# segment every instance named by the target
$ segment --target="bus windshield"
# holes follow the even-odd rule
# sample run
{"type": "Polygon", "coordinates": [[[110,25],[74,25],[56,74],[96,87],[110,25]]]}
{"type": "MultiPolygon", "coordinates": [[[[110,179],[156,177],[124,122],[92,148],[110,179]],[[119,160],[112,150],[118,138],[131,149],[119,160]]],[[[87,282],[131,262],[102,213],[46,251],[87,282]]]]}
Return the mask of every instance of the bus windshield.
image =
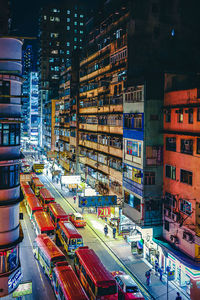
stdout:
{"type": "Polygon", "coordinates": [[[76,220],[83,220],[83,217],[76,217],[76,220]]]}
{"type": "Polygon", "coordinates": [[[97,296],[112,295],[117,293],[117,286],[115,285],[109,285],[111,286],[99,287],[97,289],[97,296]]]}

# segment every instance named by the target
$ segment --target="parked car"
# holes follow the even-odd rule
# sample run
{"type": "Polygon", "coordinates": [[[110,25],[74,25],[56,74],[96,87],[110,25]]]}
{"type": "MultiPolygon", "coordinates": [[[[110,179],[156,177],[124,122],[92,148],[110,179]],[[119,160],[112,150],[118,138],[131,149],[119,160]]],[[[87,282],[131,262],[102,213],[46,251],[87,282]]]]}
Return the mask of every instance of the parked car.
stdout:
{"type": "Polygon", "coordinates": [[[141,292],[136,283],[132,278],[131,276],[121,271],[114,271],[110,273],[114,276],[114,277],[118,285],[118,299],[123,300],[135,299],[139,300],[143,300],[145,299],[141,292]]]}
{"type": "Polygon", "coordinates": [[[83,217],[80,213],[71,213],[73,214],[69,214],[70,220],[74,225],[76,227],[82,227],[86,226],[86,222],[83,217]]]}

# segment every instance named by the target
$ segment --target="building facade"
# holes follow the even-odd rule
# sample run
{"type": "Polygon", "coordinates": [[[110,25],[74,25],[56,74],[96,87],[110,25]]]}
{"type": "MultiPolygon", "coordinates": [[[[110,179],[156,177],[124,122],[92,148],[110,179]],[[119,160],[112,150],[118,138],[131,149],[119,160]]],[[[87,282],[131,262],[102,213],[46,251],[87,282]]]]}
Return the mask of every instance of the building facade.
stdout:
{"type": "Polygon", "coordinates": [[[29,116],[30,116],[29,121],[29,138],[30,144],[34,145],[34,147],[37,147],[38,143],[38,130],[39,132],[38,125],[38,73],[36,72],[30,72],[29,77],[29,113],[30,111],[29,116]]]}
{"type": "Polygon", "coordinates": [[[22,71],[21,59],[22,57],[22,41],[18,39],[9,37],[3,38],[0,38],[0,91],[1,95],[0,108],[0,129],[1,133],[0,144],[0,226],[0,251],[1,255],[0,258],[1,262],[0,267],[0,296],[2,297],[11,293],[17,287],[20,282],[22,277],[20,265],[19,244],[23,240],[23,235],[19,220],[19,204],[21,200],[20,191],[20,180],[19,176],[21,155],[20,150],[20,134],[21,112],[21,101],[22,71]]]}
{"type": "Polygon", "coordinates": [[[49,6],[42,9],[40,13],[39,26],[39,39],[40,43],[39,48],[39,108],[40,130],[39,137],[40,145],[42,145],[42,141],[45,137],[42,132],[43,128],[43,118],[45,118],[45,105],[53,99],[58,97],[60,75],[62,66],[66,67],[70,64],[72,51],[77,49],[82,48],[84,36],[84,28],[85,16],[83,8],[77,5],[73,5],[69,4],[64,6],[49,6]]]}

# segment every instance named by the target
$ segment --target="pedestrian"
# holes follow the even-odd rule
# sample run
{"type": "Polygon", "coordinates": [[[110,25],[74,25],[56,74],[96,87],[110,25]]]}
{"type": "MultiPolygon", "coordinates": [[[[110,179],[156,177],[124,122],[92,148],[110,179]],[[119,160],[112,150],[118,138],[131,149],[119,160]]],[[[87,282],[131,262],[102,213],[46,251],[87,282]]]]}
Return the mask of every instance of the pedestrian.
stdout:
{"type": "Polygon", "coordinates": [[[104,231],[105,236],[109,235],[108,234],[108,228],[107,224],[105,224],[104,231]]]}
{"type": "Polygon", "coordinates": [[[163,265],[161,268],[160,267],[158,271],[160,274],[160,281],[162,281],[162,278],[164,270],[163,265]]]}
{"type": "Polygon", "coordinates": [[[117,228],[113,227],[113,236],[114,240],[116,236],[116,229],[117,228]]]}
{"type": "Polygon", "coordinates": [[[74,201],[74,204],[76,204],[76,196],[73,197],[74,201]]]}
{"type": "Polygon", "coordinates": [[[177,292],[177,295],[176,300],[182,300],[182,297],[181,297],[179,292],[177,292]]]}
{"type": "Polygon", "coordinates": [[[159,264],[157,260],[155,262],[155,275],[157,275],[159,267],[159,264]]]}
{"type": "Polygon", "coordinates": [[[146,283],[149,287],[150,283],[151,269],[149,270],[145,273],[146,279],[146,283]]]}
{"type": "Polygon", "coordinates": [[[170,270],[170,266],[167,266],[166,269],[167,274],[170,270]]]}

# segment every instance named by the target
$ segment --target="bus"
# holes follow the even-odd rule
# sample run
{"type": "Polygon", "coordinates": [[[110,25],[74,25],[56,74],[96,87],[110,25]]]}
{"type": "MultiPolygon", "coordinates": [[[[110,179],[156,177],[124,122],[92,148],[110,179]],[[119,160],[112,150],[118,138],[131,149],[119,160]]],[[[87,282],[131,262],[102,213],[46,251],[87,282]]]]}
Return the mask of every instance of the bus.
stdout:
{"type": "Polygon", "coordinates": [[[32,168],[35,173],[38,174],[42,174],[44,169],[44,164],[42,163],[34,163],[32,168]]]}
{"type": "Polygon", "coordinates": [[[56,233],[56,239],[57,243],[61,243],[64,247],[65,250],[69,256],[74,256],[75,251],[78,247],[83,246],[83,241],[82,237],[72,223],[68,221],[61,221],[59,222],[58,223],[56,233]]]}
{"type": "Polygon", "coordinates": [[[27,196],[34,196],[34,193],[30,186],[28,187],[25,186],[21,188],[22,190],[22,192],[24,196],[24,200],[26,201],[27,196]]]}
{"type": "Polygon", "coordinates": [[[47,213],[43,211],[39,211],[35,212],[32,218],[35,232],[36,232],[36,235],[40,234],[45,233],[52,239],[54,239],[55,235],[54,234],[54,229],[55,229],[53,224],[50,219],[47,213]]]}
{"type": "Polygon", "coordinates": [[[30,187],[30,184],[26,181],[22,181],[20,182],[21,188],[27,187],[30,187]]]}
{"type": "Polygon", "coordinates": [[[66,213],[63,208],[62,208],[60,204],[56,203],[50,203],[47,207],[47,211],[53,224],[54,224],[55,228],[57,228],[57,225],[59,221],[68,221],[69,219],[68,215],[66,213]]]}
{"type": "Polygon", "coordinates": [[[32,182],[32,186],[31,186],[36,196],[39,196],[39,193],[40,189],[44,188],[44,186],[38,178],[33,178],[32,182]]]}
{"type": "Polygon", "coordinates": [[[25,203],[25,204],[27,211],[28,214],[30,218],[30,220],[32,220],[33,214],[37,211],[43,211],[43,208],[38,199],[35,195],[31,196],[27,196],[25,203]]]}
{"type": "Polygon", "coordinates": [[[67,262],[58,262],[53,269],[52,274],[51,284],[52,284],[56,298],[57,299],[62,300],[60,299],[71,300],[89,300],[89,299],[86,294],[75,273],[70,265],[69,266],[67,262]]]}
{"type": "Polygon", "coordinates": [[[65,255],[63,253],[49,237],[45,234],[39,234],[35,240],[33,244],[33,252],[35,257],[39,262],[42,267],[45,274],[51,279],[52,277],[52,271],[57,261],[58,262],[65,261],[66,259],[65,255]]]}
{"type": "Polygon", "coordinates": [[[46,212],[47,208],[47,205],[52,202],[55,202],[55,199],[51,194],[47,188],[41,188],[39,191],[39,198],[43,207],[46,212]]]}
{"type": "Polygon", "coordinates": [[[83,286],[88,294],[90,299],[118,299],[118,293],[117,284],[114,278],[108,270],[107,270],[93,250],[86,246],[85,247],[81,247],[76,250],[75,253],[74,263],[75,269],[80,280],[83,286]]]}

